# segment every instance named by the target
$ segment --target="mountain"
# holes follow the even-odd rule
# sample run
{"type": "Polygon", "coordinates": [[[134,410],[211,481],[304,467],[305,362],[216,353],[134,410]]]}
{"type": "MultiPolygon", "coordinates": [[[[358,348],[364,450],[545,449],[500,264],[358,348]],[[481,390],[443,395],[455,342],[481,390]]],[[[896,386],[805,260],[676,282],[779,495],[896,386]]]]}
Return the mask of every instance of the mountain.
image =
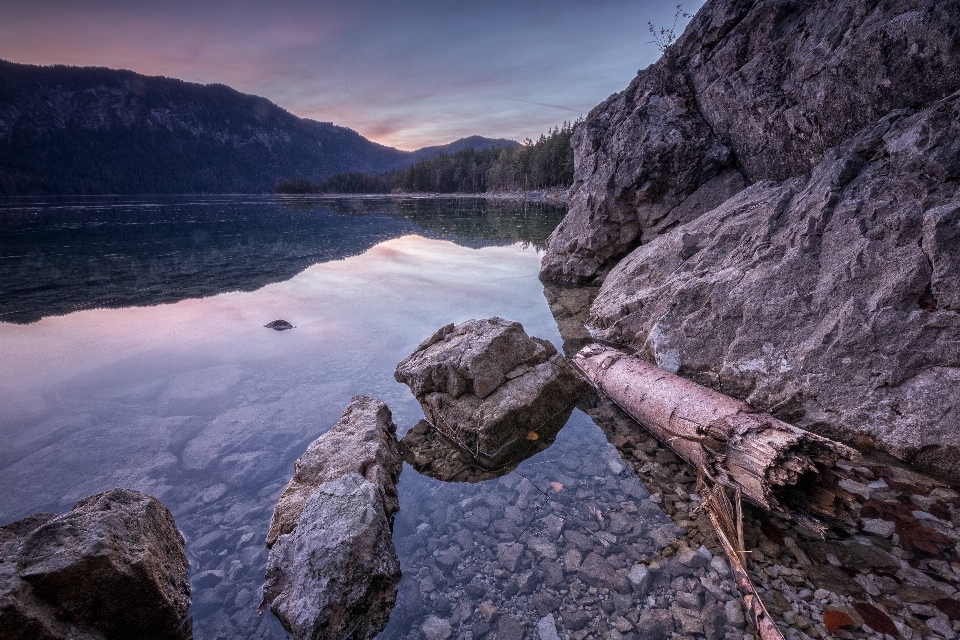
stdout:
{"type": "Polygon", "coordinates": [[[508,149],[516,148],[521,146],[519,142],[512,140],[500,138],[496,139],[487,138],[480,136],[469,136],[471,137],[462,138],[450,143],[443,145],[424,147],[413,152],[417,161],[434,157],[444,153],[450,155],[462,150],[471,148],[479,151],[497,147],[508,149]]]}
{"type": "Polygon", "coordinates": [[[374,143],[351,129],[298,117],[262,97],[244,94],[222,84],[205,85],[108,68],[23,65],[0,60],[0,195],[144,193],[270,193],[278,180],[297,176],[317,181],[344,171],[378,173],[407,166],[419,160],[470,146],[517,145],[514,141],[494,140],[473,136],[446,145],[409,152],[374,143]]]}
{"type": "Polygon", "coordinates": [[[627,88],[594,108],[574,133],[575,172],[568,214],[549,239],[540,277],[566,283],[603,282],[591,311],[591,336],[635,350],[664,368],[738,398],[804,428],[866,447],[874,445],[907,461],[960,478],[960,198],[960,2],[928,0],[858,1],[707,0],[679,39],[657,63],[639,72],[627,88]]]}

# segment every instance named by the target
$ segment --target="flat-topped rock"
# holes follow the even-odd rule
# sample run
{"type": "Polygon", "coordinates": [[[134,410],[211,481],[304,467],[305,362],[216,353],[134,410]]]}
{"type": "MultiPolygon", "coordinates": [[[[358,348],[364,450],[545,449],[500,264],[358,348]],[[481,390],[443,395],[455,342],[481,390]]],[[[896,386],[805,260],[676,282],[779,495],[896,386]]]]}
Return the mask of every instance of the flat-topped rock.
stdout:
{"type": "Polygon", "coordinates": [[[167,508],[154,497],[130,489],[115,489],[85,498],[63,515],[37,514],[0,528],[0,543],[4,547],[0,564],[0,637],[9,638],[98,640],[102,639],[186,637],[181,625],[189,610],[190,588],[184,540],[167,508]]]}
{"type": "Polygon", "coordinates": [[[396,484],[403,466],[390,409],[380,400],[355,395],[334,427],[314,441],[295,464],[295,473],[276,507],[268,536],[269,553],[261,612],[267,605],[296,639],[373,638],[384,629],[396,599],[396,586],[401,576],[400,565],[392,540],[392,518],[399,509],[396,484]]]}
{"type": "Polygon", "coordinates": [[[442,433],[478,458],[493,461],[509,454],[510,447],[527,439],[536,440],[557,415],[569,410],[586,387],[585,383],[549,341],[527,335],[520,323],[494,317],[444,326],[425,341],[408,357],[398,364],[395,374],[397,380],[408,385],[418,400],[428,420],[442,433]]]}

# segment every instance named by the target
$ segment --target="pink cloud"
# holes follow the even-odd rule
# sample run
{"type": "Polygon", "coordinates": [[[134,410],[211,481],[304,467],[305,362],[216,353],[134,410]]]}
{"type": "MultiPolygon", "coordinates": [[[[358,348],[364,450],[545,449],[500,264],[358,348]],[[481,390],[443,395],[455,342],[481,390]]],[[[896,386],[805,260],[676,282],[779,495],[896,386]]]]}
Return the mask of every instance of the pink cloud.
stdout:
{"type": "Polygon", "coordinates": [[[659,54],[645,43],[646,20],[667,11],[660,3],[617,0],[590,6],[567,0],[536,0],[521,4],[490,0],[484,3],[388,2],[187,2],[143,3],[139,2],[13,0],[0,25],[0,57],[19,62],[105,66],[205,83],[220,83],[267,98],[298,115],[347,126],[380,143],[411,149],[474,134],[518,139],[535,136],[563,120],[572,119],[623,86],[641,66],[659,54]]]}

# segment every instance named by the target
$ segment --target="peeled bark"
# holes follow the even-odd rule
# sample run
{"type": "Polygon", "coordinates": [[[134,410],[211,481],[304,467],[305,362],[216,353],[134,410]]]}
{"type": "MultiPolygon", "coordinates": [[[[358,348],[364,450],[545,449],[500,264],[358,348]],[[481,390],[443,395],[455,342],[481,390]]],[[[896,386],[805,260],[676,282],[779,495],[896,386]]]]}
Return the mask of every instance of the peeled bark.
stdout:
{"type": "Polygon", "coordinates": [[[637,357],[609,347],[594,344],[583,348],[574,358],[574,364],[603,392],[677,454],[720,484],[741,492],[746,499],[765,509],[787,512],[799,502],[810,503],[811,510],[819,515],[835,513],[833,486],[836,480],[832,469],[840,459],[854,460],[860,455],[849,447],[785,423],[747,404],[667,372],[637,357]]]}

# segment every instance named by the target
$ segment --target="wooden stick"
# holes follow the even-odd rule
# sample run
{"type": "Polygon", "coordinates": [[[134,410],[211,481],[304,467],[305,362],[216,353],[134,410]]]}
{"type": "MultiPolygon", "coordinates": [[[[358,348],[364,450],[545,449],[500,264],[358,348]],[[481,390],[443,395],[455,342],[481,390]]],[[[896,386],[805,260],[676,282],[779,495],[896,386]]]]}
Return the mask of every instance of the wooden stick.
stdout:
{"type": "Polygon", "coordinates": [[[785,423],[745,403],[662,370],[638,357],[603,345],[593,344],[583,348],[572,361],[592,383],[677,454],[698,469],[705,469],[715,483],[740,491],[745,498],[765,509],[789,513],[782,500],[787,497],[804,499],[801,491],[790,497],[790,490],[802,480],[815,484],[817,476],[826,477],[840,459],[856,460],[860,455],[849,447],[785,423]]]}
{"type": "Polygon", "coordinates": [[[747,563],[742,530],[742,514],[739,495],[734,495],[737,502],[736,511],[736,521],[732,523],[733,508],[723,486],[714,484],[711,489],[705,480],[705,471],[701,469],[698,473],[697,489],[701,497],[701,504],[693,511],[702,510],[706,511],[719,541],[729,561],[736,586],[741,595],[762,640],[783,640],[783,636],[775,625],[757,593],[746,568],[747,563]],[[737,549],[730,543],[730,537],[736,532],[738,544],[737,549]]]}

